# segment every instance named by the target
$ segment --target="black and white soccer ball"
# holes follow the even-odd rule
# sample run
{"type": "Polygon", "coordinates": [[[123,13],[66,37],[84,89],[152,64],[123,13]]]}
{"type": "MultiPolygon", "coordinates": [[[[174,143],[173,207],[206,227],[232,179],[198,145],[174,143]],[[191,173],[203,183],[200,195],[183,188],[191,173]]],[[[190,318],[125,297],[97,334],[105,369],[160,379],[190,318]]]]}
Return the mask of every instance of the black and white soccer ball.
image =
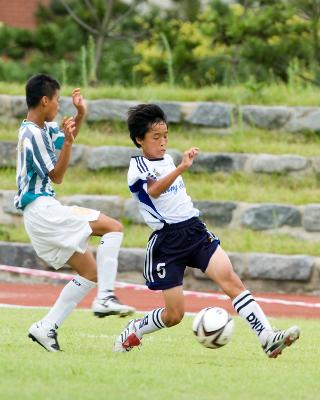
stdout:
{"type": "Polygon", "coordinates": [[[219,348],[227,344],[231,339],[234,332],[234,322],[232,318],[226,310],[222,308],[218,307],[209,307],[201,310],[194,318],[192,328],[197,340],[204,346],[208,348],[215,349],[219,348]]]}

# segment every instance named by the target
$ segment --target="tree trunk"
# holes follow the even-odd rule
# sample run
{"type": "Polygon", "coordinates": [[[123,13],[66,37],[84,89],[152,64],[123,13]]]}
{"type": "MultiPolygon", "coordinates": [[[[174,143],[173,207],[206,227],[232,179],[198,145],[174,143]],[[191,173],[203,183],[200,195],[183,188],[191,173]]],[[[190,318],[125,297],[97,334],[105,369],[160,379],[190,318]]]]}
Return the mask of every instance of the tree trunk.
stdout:
{"type": "Polygon", "coordinates": [[[312,29],[313,45],[314,57],[315,61],[319,63],[320,63],[319,35],[319,19],[317,15],[315,15],[315,16],[312,20],[312,25],[311,23],[312,29]]]}
{"type": "Polygon", "coordinates": [[[96,63],[95,67],[96,71],[96,75],[98,78],[100,64],[102,57],[104,45],[106,40],[106,36],[108,31],[109,25],[111,21],[114,4],[114,0],[105,0],[105,13],[96,41],[96,52],[95,59],[96,63]]]}
{"type": "Polygon", "coordinates": [[[96,40],[96,44],[95,61],[95,75],[98,77],[100,63],[102,58],[103,50],[106,39],[103,35],[104,34],[99,34],[96,40]]]}

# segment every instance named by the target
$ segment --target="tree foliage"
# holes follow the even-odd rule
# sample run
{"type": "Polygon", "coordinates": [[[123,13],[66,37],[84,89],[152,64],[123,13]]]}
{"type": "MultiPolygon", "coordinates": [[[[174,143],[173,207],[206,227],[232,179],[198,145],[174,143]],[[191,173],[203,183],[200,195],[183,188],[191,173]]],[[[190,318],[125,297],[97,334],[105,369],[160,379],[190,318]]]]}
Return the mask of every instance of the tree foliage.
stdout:
{"type": "Polygon", "coordinates": [[[251,82],[267,82],[271,80],[290,81],[293,75],[304,81],[317,83],[320,79],[320,42],[319,35],[320,13],[320,0],[244,0],[229,3],[219,0],[210,0],[205,7],[200,0],[173,1],[173,7],[168,10],[153,6],[140,8],[138,0],[130,3],[120,0],[53,0],[49,8],[40,8],[38,13],[39,27],[33,32],[0,25],[0,80],[24,80],[33,73],[42,70],[61,78],[62,73],[70,83],[77,82],[83,71],[87,71],[89,82],[94,82],[97,76],[102,83],[131,85],[167,82],[185,86],[201,86],[215,84],[227,84],[251,82]],[[92,65],[99,66],[98,74],[92,65]]]}

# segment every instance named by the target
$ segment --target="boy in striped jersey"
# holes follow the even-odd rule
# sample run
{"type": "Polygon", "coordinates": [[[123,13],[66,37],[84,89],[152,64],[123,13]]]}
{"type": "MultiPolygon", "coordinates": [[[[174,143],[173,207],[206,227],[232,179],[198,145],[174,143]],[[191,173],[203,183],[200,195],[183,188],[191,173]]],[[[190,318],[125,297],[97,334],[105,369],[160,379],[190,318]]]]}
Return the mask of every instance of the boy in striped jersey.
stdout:
{"type": "Polygon", "coordinates": [[[129,110],[128,126],[131,139],[137,147],[142,149],[143,156],[131,158],[128,174],[129,188],[145,221],[153,230],[148,242],[145,261],[144,276],[150,290],[162,290],[165,307],[153,310],[140,319],[132,319],[116,340],[113,351],[129,351],[140,344],[143,335],[176,325],[181,321],[184,315],[183,277],[186,266],[200,269],[229,296],[236,311],[256,334],[266,354],[271,358],[276,358],[284,348],[292,344],[300,335],[299,327],[294,326],[286,330],[276,331],[272,329],[264,313],[251,294],[245,287],[235,272],[227,255],[221,247],[219,239],[208,230],[198,217],[200,212],[193,206],[191,199],[187,194],[181,174],[191,167],[199,149],[194,147],[184,152],[181,163],[176,167],[171,156],[166,153],[168,138],[168,129],[165,114],[156,104],[142,104],[129,110]]]}
{"type": "Polygon", "coordinates": [[[114,314],[125,315],[132,314],[135,310],[131,306],[122,305],[114,295],[114,286],[118,263],[118,255],[123,236],[121,223],[95,210],[75,206],[71,207],[64,206],[57,201],[51,182],[61,184],[67,169],[73,144],[86,113],[86,105],[78,88],[72,91],[72,100],[78,114],[73,118],[64,119],[62,132],[54,121],[59,109],[59,83],[52,77],[42,74],[31,77],[26,86],[26,98],[28,109],[27,117],[22,123],[19,134],[17,161],[17,180],[18,191],[15,197],[15,206],[23,212],[25,228],[37,254],[55,269],[59,269],[67,263],[79,274],[65,286],[53,307],[42,320],[32,325],[29,330],[29,337],[51,352],[60,351],[56,331],[74,308],[96,284],[98,275],[98,294],[92,305],[93,313],[100,317],[114,314]],[[97,251],[97,264],[91,251],[88,250],[88,240],[91,235],[103,237],[97,251]],[[56,160],[55,149],[62,149],[56,160]]]}

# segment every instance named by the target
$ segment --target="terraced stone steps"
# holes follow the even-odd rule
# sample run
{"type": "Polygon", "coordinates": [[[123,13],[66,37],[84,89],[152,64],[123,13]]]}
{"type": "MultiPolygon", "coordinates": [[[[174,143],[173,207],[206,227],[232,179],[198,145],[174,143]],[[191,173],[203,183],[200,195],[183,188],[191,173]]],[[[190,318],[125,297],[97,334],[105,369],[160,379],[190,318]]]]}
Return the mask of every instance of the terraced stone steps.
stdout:
{"type": "MultiPolygon", "coordinates": [[[[261,128],[269,130],[285,131],[294,137],[295,133],[307,131],[316,132],[320,131],[320,108],[316,107],[256,106],[252,105],[238,106],[230,104],[205,102],[201,103],[165,102],[157,102],[167,113],[169,122],[207,129],[214,129],[222,134],[236,126],[261,128]]],[[[300,239],[316,242],[320,241],[320,203],[296,205],[276,203],[258,203],[223,201],[202,201],[195,201],[195,205],[201,210],[203,219],[213,225],[233,229],[243,228],[274,233],[286,233],[300,239]]],[[[228,253],[236,270],[251,290],[319,293],[320,271],[320,258],[303,255],[288,256],[265,253],[228,253]]],[[[190,170],[201,174],[205,172],[214,173],[218,172],[229,173],[238,172],[250,174],[278,174],[282,176],[303,179],[308,176],[313,186],[320,172],[320,156],[308,157],[290,154],[281,155],[227,152],[216,153],[202,152],[190,170]]],[[[92,147],[81,145],[74,145],[71,164],[92,171],[100,171],[106,168],[121,168],[124,172],[128,165],[131,156],[141,154],[134,147],[114,146],[92,147]]],[[[115,196],[73,195],[59,199],[65,204],[72,204],[99,209],[116,218],[123,218],[136,224],[142,223],[136,205],[130,200],[115,196]]],[[[128,108],[139,103],[139,101],[103,100],[88,101],[89,110],[88,121],[125,121],[128,108]]],[[[0,259],[2,263],[30,267],[49,268],[37,258],[31,246],[27,244],[1,242],[0,247],[0,259]]],[[[120,253],[120,273],[141,275],[145,250],[125,248],[120,253]]],[[[14,208],[12,202],[14,191],[0,191],[0,224],[22,224],[21,215],[14,208]]],[[[0,117],[20,118],[25,115],[26,109],[24,97],[0,95],[0,117]]],[[[0,167],[16,167],[16,142],[0,142],[0,167]]],[[[188,270],[186,281],[188,285],[207,288],[213,288],[198,271],[188,270]]],[[[70,99],[62,98],[61,115],[74,115],[74,110],[70,99]]],[[[180,161],[182,152],[174,149],[169,151],[176,163],[180,161]]],[[[313,200],[317,194],[316,189],[312,192],[313,200]]]]}
{"type": "MultiPolygon", "coordinates": [[[[314,107],[261,106],[255,105],[248,105],[238,106],[233,104],[214,102],[189,102],[167,101],[153,101],[162,107],[166,113],[169,122],[176,123],[187,123],[191,125],[206,126],[221,129],[230,128],[235,125],[244,123],[248,125],[266,129],[280,129],[288,132],[311,131],[320,131],[320,107],[314,107]]],[[[127,111],[131,107],[141,103],[141,101],[116,100],[106,99],[99,99],[97,100],[88,100],[88,121],[108,121],[112,120],[125,121],[127,117],[127,111]]],[[[26,115],[27,109],[24,96],[18,96],[0,95],[0,116],[5,116],[9,118],[20,118],[26,115]]],[[[70,98],[62,97],[60,104],[60,112],[61,116],[68,115],[74,115],[75,111],[70,98]]]]}

